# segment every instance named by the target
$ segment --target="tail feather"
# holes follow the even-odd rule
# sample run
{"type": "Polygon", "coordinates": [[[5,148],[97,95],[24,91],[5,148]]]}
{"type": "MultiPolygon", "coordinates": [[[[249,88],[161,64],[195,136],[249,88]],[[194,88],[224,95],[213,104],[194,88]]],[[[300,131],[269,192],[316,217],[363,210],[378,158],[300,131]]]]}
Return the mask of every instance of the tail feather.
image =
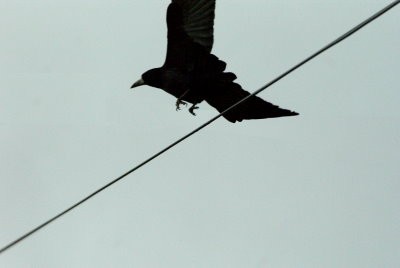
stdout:
{"type": "MultiPolygon", "coordinates": [[[[279,107],[256,96],[253,96],[248,99],[223,115],[224,118],[233,123],[244,120],[253,119],[273,118],[287,116],[293,116],[298,115],[298,113],[285,109],[279,107]]],[[[250,95],[250,93],[242,89],[240,85],[231,82],[229,83],[223,82],[218,84],[220,85],[211,92],[213,92],[206,97],[206,101],[220,112],[224,111],[231,106],[250,95]]]]}
{"type": "MultiPolygon", "coordinates": [[[[238,84],[233,82],[237,78],[235,74],[230,72],[224,72],[227,64],[214,55],[209,53],[206,57],[200,58],[197,67],[204,77],[198,81],[198,85],[205,91],[205,100],[220,112],[224,111],[231,106],[250,95],[250,93],[242,89],[242,87],[238,84]]],[[[228,121],[233,122],[251,119],[259,119],[298,115],[298,113],[285,109],[281,108],[266,101],[256,96],[252,96],[244,102],[223,115],[228,121]]]]}

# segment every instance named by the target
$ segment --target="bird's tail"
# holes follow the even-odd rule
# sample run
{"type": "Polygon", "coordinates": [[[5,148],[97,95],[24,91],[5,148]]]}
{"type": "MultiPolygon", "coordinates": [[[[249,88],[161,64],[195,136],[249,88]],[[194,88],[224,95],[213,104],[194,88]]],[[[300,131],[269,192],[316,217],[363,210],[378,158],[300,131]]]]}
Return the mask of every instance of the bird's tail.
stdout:
{"type": "MultiPolygon", "coordinates": [[[[298,113],[285,109],[283,109],[264,100],[256,96],[253,96],[248,99],[229,111],[222,115],[224,118],[233,123],[244,120],[253,119],[276,118],[276,117],[293,116],[298,115],[298,113]]],[[[244,90],[237,83],[222,81],[217,88],[213,89],[216,93],[206,98],[206,101],[220,112],[222,112],[241,100],[250,95],[250,93],[244,90]]]]}
{"type": "MultiPolygon", "coordinates": [[[[207,80],[205,100],[220,112],[224,111],[231,106],[250,95],[250,93],[242,89],[240,85],[234,82],[236,79],[236,75],[229,72],[225,72],[226,63],[218,59],[215,55],[209,54],[207,58],[201,66],[204,68],[204,72],[212,75],[207,80]]],[[[253,96],[223,115],[228,120],[231,122],[241,121],[247,119],[256,119],[271,118],[287,116],[293,116],[298,115],[298,113],[285,109],[283,109],[264,100],[256,96],[253,96]]]]}

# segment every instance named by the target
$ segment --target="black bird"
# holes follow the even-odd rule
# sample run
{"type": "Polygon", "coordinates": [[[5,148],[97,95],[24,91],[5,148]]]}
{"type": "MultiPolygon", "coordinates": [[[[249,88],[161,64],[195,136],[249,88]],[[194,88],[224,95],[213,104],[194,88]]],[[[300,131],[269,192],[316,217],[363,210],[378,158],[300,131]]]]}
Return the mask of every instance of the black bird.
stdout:
{"type": "MultiPolygon", "coordinates": [[[[172,0],[168,7],[167,14],[168,40],[166,60],[162,67],[149,70],[142,75],[140,80],[133,84],[131,88],[143,85],[148,85],[161,89],[177,98],[175,109],[179,110],[181,104],[191,103],[190,112],[194,115],[194,110],[198,108],[196,105],[204,100],[221,112],[250,94],[250,93],[242,89],[240,85],[234,82],[236,75],[230,72],[225,72],[226,64],[211,53],[213,42],[213,29],[215,13],[215,0],[172,0]]],[[[299,115],[298,113],[280,108],[253,95],[246,101],[223,115],[229,122],[241,121],[245,119],[257,119],[299,115]]]]}

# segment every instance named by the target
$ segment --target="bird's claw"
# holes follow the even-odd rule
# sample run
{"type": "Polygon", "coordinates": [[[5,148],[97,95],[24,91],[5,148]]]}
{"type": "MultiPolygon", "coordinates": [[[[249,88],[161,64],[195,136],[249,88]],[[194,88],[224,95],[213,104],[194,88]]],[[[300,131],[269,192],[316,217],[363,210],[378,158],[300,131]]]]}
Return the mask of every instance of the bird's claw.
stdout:
{"type": "Polygon", "coordinates": [[[176,104],[176,111],[180,110],[180,105],[185,105],[186,107],[187,103],[182,101],[183,100],[177,99],[176,104]]]}
{"type": "Polygon", "coordinates": [[[200,108],[194,105],[189,108],[189,111],[192,115],[196,116],[196,114],[194,112],[195,109],[199,109],[200,108]]]}

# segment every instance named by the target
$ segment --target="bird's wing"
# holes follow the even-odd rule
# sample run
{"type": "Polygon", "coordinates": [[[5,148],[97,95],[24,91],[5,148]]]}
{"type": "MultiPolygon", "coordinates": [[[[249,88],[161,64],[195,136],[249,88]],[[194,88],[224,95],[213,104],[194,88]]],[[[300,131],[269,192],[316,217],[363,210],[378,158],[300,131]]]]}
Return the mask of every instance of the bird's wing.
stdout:
{"type": "Polygon", "coordinates": [[[182,16],[182,25],[187,35],[195,42],[199,44],[205,48],[210,53],[213,45],[213,29],[215,14],[215,0],[172,0],[172,4],[176,4],[180,7],[182,16]]]}
{"type": "MultiPolygon", "coordinates": [[[[253,96],[223,115],[228,120],[231,122],[241,121],[245,119],[259,119],[298,115],[298,113],[285,109],[283,109],[264,100],[256,96],[253,96]]],[[[215,88],[210,95],[205,98],[206,101],[220,112],[222,112],[239,101],[250,95],[250,93],[242,89],[240,85],[231,81],[222,81],[215,86],[215,88]]]]}
{"type": "Polygon", "coordinates": [[[164,65],[166,67],[187,70],[192,69],[198,60],[207,56],[211,51],[213,43],[213,27],[215,0],[173,0],[171,4],[168,6],[167,15],[168,37],[168,43],[166,59],[164,65]]]}

